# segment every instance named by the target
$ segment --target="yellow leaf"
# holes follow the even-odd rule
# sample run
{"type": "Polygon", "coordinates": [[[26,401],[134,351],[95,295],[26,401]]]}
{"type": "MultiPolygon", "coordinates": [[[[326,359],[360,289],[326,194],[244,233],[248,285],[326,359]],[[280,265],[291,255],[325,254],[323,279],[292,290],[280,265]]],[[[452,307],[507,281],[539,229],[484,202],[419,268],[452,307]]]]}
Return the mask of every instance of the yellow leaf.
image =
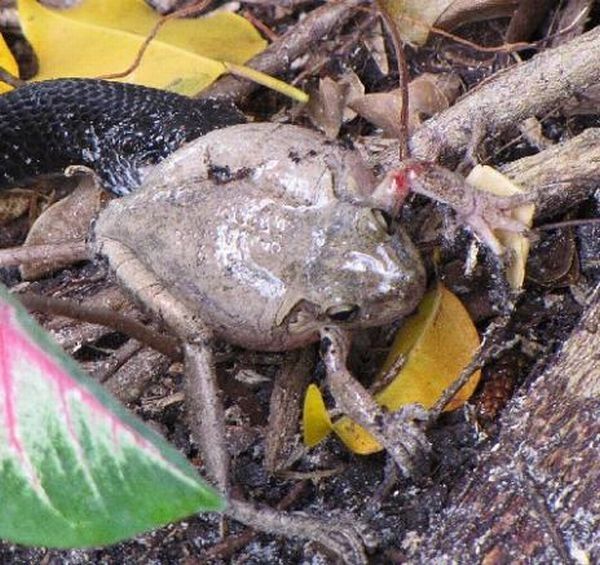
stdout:
{"type": "MultiPolygon", "coordinates": [[[[410,317],[397,334],[381,373],[385,374],[401,356],[406,358],[404,365],[390,383],[374,397],[378,403],[393,412],[408,404],[418,403],[428,408],[434,405],[444,391],[458,376],[471,359],[479,344],[478,334],[466,310],[456,296],[439,284],[426,294],[416,314],[410,317]]],[[[367,454],[381,450],[381,446],[367,431],[346,416],[333,424],[334,430],[349,449],[356,453],[367,454]]],[[[466,402],[475,389],[481,376],[478,370],[447,406],[446,410],[456,409],[466,402]]]]}
{"type": "Polygon", "coordinates": [[[301,103],[307,103],[310,97],[304,92],[296,88],[270,76],[249,67],[225,63],[225,66],[231,74],[249,79],[256,83],[277,91],[287,96],[296,100],[301,103]]]}
{"type": "MultiPolygon", "coordinates": [[[[39,59],[39,72],[35,80],[41,80],[67,76],[94,77],[122,71],[133,62],[141,45],[160,17],[141,0],[85,0],[82,5],[68,10],[52,10],[44,7],[34,0],[18,0],[20,20],[27,38],[32,45],[39,59]]],[[[202,19],[184,20],[172,20],[163,25],[157,36],[150,44],[138,68],[121,80],[177,91],[184,94],[192,94],[205,87],[226,71],[224,63],[242,64],[262,50],[266,44],[252,25],[243,18],[234,14],[220,13],[202,19]]]]}
{"type": "MultiPolygon", "coordinates": [[[[400,330],[395,339],[383,370],[393,365],[399,354],[407,355],[407,361],[397,376],[376,398],[380,404],[393,411],[409,403],[419,403],[428,408],[434,405],[446,387],[452,383],[471,359],[480,344],[478,333],[467,311],[456,296],[440,284],[426,294],[416,315],[410,318],[400,330]]],[[[472,394],[480,378],[478,370],[445,409],[452,410],[462,405],[472,394]]]]}
{"type": "MultiPolygon", "coordinates": [[[[493,232],[503,247],[509,251],[510,262],[507,269],[507,279],[512,288],[517,290],[522,287],[525,277],[525,269],[530,246],[529,238],[522,234],[498,229],[493,232]]],[[[466,179],[468,183],[477,188],[501,196],[510,196],[524,191],[500,172],[489,166],[477,165],[472,170],[466,179]]],[[[533,204],[527,204],[516,208],[511,211],[511,217],[530,227],[532,223],[535,208],[533,204]]]]}
{"type": "MultiPolygon", "coordinates": [[[[4,39],[0,33],[0,66],[13,75],[18,77],[18,67],[16,62],[4,39]]],[[[13,88],[9,85],[0,81],[0,93],[7,92],[13,88]]]]}
{"type": "Polygon", "coordinates": [[[308,447],[312,447],[322,441],[331,431],[332,425],[319,388],[312,383],[307,389],[304,402],[303,413],[304,444],[308,447]]]}
{"type": "Polygon", "coordinates": [[[333,424],[333,430],[348,449],[354,453],[361,455],[367,455],[381,451],[382,447],[372,435],[359,425],[354,422],[347,417],[343,417],[333,424]]]}

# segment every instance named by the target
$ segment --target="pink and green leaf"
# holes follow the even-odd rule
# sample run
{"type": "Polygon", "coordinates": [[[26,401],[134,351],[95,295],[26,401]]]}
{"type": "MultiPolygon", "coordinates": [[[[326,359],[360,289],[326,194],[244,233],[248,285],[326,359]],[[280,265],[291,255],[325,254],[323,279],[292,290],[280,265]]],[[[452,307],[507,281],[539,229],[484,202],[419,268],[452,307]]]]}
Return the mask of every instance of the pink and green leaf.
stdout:
{"type": "Polygon", "coordinates": [[[224,509],[224,501],[215,491],[203,482],[186,459],[159,436],[132,416],[79,368],[24,311],[4,288],[0,286],[0,538],[18,543],[54,547],[80,547],[110,544],[200,511],[224,509]]]}

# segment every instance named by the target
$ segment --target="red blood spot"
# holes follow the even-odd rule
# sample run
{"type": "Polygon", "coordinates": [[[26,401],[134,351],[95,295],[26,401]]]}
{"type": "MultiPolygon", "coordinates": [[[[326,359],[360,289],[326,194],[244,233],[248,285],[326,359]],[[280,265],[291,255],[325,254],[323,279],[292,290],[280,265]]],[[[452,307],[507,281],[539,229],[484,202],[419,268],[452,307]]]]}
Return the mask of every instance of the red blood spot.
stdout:
{"type": "Polygon", "coordinates": [[[394,187],[401,203],[406,199],[411,188],[411,180],[425,172],[425,168],[422,162],[412,160],[405,163],[401,169],[399,169],[393,173],[393,177],[394,187]]]}
{"type": "Polygon", "coordinates": [[[393,172],[392,183],[393,181],[393,187],[397,200],[397,204],[400,205],[404,202],[408,195],[410,190],[409,168],[404,168],[393,172]]]}
{"type": "Polygon", "coordinates": [[[405,198],[408,193],[409,189],[409,184],[406,169],[394,171],[393,176],[394,187],[396,191],[401,198],[405,198]]]}

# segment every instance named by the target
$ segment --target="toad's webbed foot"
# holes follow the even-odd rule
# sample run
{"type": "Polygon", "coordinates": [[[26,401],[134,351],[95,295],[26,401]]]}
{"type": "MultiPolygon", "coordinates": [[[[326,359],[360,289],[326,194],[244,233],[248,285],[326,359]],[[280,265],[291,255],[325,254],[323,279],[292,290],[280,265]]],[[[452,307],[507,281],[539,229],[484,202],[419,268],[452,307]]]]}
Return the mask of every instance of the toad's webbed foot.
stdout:
{"type": "Polygon", "coordinates": [[[297,537],[318,543],[339,557],[348,565],[362,565],[367,563],[365,548],[374,546],[373,539],[366,531],[362,523],[351,517],[321,519],[321,518],[298,512],[289,513],[273,510],[269,508],[259,508],[247,502],[234,499],[230,501],[227,513],[231,518],[241,522],[250,527],[269,533],[291,537],[297,537]]]}
{"type": "Polygon", "coordinates": [[[350,335],[339,328],[327,327],[320,332],[325,346],[323,356],[327,369],[327,384],[339,408],[348,416],[366,429],[389,453],[405,476],[417,481],[421,480],[427,472],[431,446],[425,434],[425,424],[428,420],[428,412],[419,405],[410,405],[395,413],[387,412],[377,404],[371,395],[352,375],[345,365],[350,343],[350,335]]]}
{"type": "Polygon", "coordinates": [[[411,404],[403,407],[399,411],[385,413],[382,433],[397,445],[392,454],[395,461],[401,460],[403,464],[400,468],[404,475],[418,482],[428,475],[430,466],[431,445],[425,433],[425,425],[430,417],[428,411],[419,404],[411,404]]]}

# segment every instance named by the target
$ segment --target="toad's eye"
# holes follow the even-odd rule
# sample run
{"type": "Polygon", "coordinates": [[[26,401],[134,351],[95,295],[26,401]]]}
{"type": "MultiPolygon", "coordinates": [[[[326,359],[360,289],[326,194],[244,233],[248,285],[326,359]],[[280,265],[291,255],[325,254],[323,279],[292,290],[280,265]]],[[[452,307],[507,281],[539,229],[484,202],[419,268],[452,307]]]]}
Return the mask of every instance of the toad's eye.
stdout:
{"type": "Polygon", "coordinates": [[[391,215],[385,211],[380,209],[373,209],[372,214],[379,227],[389,235],[392,235],[393,231],[393,221],[391,215]]]}
{"type": "Polygon", "coordinates": [[[333,321],[338,322],[349,322],[355,319],[359,311],[359,306],[355,304],[343,304],[334,306],[328,308],[326,312],[327,316],[333,321]]]}

